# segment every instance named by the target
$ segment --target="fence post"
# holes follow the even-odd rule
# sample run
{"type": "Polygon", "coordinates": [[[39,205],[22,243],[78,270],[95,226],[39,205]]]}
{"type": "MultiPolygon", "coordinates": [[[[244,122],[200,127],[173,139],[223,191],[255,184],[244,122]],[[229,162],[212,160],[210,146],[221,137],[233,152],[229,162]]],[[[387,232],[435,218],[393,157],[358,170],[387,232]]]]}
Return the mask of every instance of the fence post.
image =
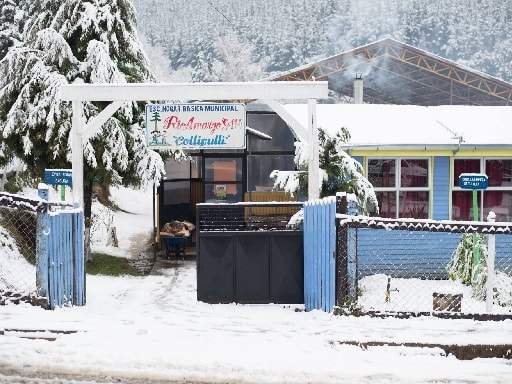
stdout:
{"type": "MultiPolygon", "coordinates": [[[[486,292],[486,311],[490,313],[493,307],[493,297],[495,274],[495,234],[488,234],[488,246],[487,269],[486,292]]],[[[496,214],[492,211],[490,211],[487,217],[487,222],[495,222],[496,214]]]]}
{"type": "MultiPolygon", "coordinates": [[[[49,230],[48,221],[48,214],[47,209],[41,212],[37,212],[36,237],[36,288],[38,296],[44,297],[48,297],[48,259],[47,246],[49,230]]],[[[47,185],[41,182],[38,186],[38,196],[47,202],[49,198],[49,189],[47,185]]]]}
{"type": "MultiPolygon", "coordinates": [[[[337,273],[336,296],[336,305],[340,305],[346,299],[352,301],[356,301],[357,283],[357,251],[356,247],[357,235],[357,229],[346,226],[343,227],[337,226],[336,231],[336,269],[337,273]]],[[[336,193],[336,214],[356,215],[358,214],[356,201],[347,197],[347,193],[336,193]]]]}
{"type": "Polygon", "coordinates": [[[73,304],[81,306],[85,305],[86,291],[85,286],[86,282],[84,248],[84,215],[83,210],[77,210],[77,212],[73,214],[72,218],[73,222],[72,227],[72,246],[73,252],[72,256],[73,260],[73,304]]]}
{"type": "Polygon", "coordinates": [[[355,302],[357,299],[357,228],[348,227],[347,230],[347,277],[348,297],[351,302],[355,302]]]}

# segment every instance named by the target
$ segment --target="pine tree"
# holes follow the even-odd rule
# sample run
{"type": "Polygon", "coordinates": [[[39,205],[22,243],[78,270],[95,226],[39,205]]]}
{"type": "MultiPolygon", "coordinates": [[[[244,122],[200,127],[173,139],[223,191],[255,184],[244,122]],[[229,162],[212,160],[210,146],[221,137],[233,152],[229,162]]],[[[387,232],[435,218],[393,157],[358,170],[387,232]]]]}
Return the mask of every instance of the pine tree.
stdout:
{"type": "Polygon", "coordinates": [[[5,56],[9,48],[15,45],[19,40],[19,31],[16,25],[16,21],[22,20],[23,11],[19,8],[13,0],[0,0],[0,60],[5,56]]]}
{"type": "MultiPolygon", "coordinates": [[[[153,81],[148,64],[136,35],[135,12],[130,0],[28,0],[21,2],[27,9],[27,18],[22,30],[22,44],[12,47],[0,62],[0,163],[6,163],[14,158],[22,159],[32,176],[42,176],[45,168],[70,168],[71,150],[70,135],[72,110],[71,104],[59,101],[60,85],[74,83],[120,83],[153,81]]],[[[89,241],[87,237],[90,224],[93,185],[139,185],[158,181],[164,172],[163,162],[160,155],[146,147],[143,126],[143,107],[141,103],[127,102],[105,123],[100,132],[84,144],[84,211],[86,219],[86,252],[88,261],[90,257],[89,241]]],[[[84,113],[86,120],[94,117],[105,107],[105,103],[85,102],[84,113]]]]}
{"type": "MultiPolygon", "coordinates": [[[[321,186],[320,197],[335,196],[337,192],[344,192],[353,193],[357,198],[359,208],[364,214],[368,214],[368,207],[378,209],[378,202],[372,184],[363,176],[363,169],[360,163],[346,153],[341,146],[350,140],[350,132],[343,127],[332,137],[323,129],[319,127],[319,168],[323,176],[321,186]]],[[[308,160],[308,144],[299,141],[296,145],[295,163],[299,172],[279,171],[273,171],[270,177],[274,179],[274,185],[288,192],[305,195],[308,188],[308,176],[307,172],[308,160]]]]}
{"type": "Polygon", "coordinates": [[[249,42],[245,41],[241,42],[234,34],[230,33],[221,38],[217,38],[213,43],[214,50],[217,60],[214,61],[212,71],[214,74],[218,74],[219,81],[255,81],[264,77],[266,67],[269,60],[261,59],[258,63],[254,62],[255,56],[255,47],[249,42]]]}

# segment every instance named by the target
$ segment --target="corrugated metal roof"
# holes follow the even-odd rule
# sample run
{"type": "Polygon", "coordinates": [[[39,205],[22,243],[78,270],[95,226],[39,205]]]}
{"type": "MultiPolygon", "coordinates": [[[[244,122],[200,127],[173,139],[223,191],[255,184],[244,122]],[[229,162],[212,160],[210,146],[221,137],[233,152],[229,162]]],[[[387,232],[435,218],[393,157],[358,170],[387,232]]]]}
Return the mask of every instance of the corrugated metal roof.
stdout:
{"type": "Polygon", "coordinates": [[[438,105],[480,105],[485,106],[512,105],[512,84],[477,71],[417,48],[389,38],[387,38],[277,75],[265,80],[285,81],[308,80],[328,80],[330,90],[343,102],[351,102],[353,94],[353,81],[357,74],[363,77],[364,84],[364,102],[375,104],[391,104],[433,106],[438,105]]]}

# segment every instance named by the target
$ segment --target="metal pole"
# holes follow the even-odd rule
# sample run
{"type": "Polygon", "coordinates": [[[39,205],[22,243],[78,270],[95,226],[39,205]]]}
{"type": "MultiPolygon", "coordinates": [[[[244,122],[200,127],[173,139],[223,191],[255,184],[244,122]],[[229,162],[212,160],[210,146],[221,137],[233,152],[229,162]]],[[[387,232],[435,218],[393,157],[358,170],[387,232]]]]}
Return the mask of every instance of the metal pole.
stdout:
{"type": "MultiPolygon", "coordinates": [[[[474,233],[473,236],[473,275],[476,270],[476,268],[480,260],[478,243],[479,235],[478,233],[474,233]]],[[[475,222],[479,221],[478,207],[477,194],[477,190],[473,188],[472,192],[473,206],[473,218],[475,222]]]]}
{"type": "MultiPolygon", "coordinates": [[[[492,312],[493,304],[493,296],[495,276],[495,234],[488,234],[488,246],[487,269],[486,292],[486,310],[488,313],[492,312]]],[[[490,211],[487,218],[488,222],[495,222],[496,215],[494,212],[490,211]]]]}
{"type": "MultiPolygon", "coordinates": [[[[48,256],[47,252],[48,234],[48,213],[46,209],[42,212],[37,212],[37,219],[36,244],[36,287],[38,296],[49,297],[48,282],[48,256]]],[[[45,201],[49,201],[49,189],[46,184],[40,183],[38,187],[38,196],[45,201]]]]}

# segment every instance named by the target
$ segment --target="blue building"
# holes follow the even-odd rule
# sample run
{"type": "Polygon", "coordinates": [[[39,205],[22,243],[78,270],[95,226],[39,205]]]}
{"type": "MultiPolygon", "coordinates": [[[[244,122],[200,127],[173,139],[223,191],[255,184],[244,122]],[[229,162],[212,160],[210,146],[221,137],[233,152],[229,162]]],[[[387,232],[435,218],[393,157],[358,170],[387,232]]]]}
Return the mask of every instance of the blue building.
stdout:
{"type": "MultiPolygon", "coordinates": [[[[337,55],[274,77],[273,80],[328,80],[331,96],[328,104],[317,105],[317,126],[331,132],[346,127],[352,136],[344,148],[348,153],[359,160],[365,169],[365,176],[372,182],[378,197],[381,216],[393,218],[404,217],[439,219],[473,220],[472,193],[459,187],[459,174],[464,173],[485,173],[489,179],[489,188],[478,193],[479,218],[485,217],[491,209],[496,213],[498,221],[512,221],[512,84],[505,82],[416,48],[388,38],[337,55]]],[[[300,125],[306,126],[307,112],[304,105],[286,105],[286,109],[300,125]]]]}
{"type": "MultiPolygon", "coordinates": [[[[480,217],[485,217],[489,210],[494,210],[499,221],[511,221],[512,214],[512,84],[502,81],[427,52],[388,38],[295,69],[271,78],[276,81],[316,80],[329,82],[330,98],[317,106],[317,126],[332,131],[345,126],[352,135],[344,150],[359,160],[365,169],[365,176],[372,182],[378,197],[381,216],[394,218],[401,217],[466,220],[473,219],[471,192],[459,188],[458,178],[461,173],[486,173],[489,179],[489,189],[478,193],[480,217]]],[[[276,112],[267,106],[247,101],[247,127],[255,128],[247,133],[247,148],[237,150],[191,150],[193,161],[184,163],[168,162],[166,179],[162,181],[158,191],[158,226],[172,219],[194,220],[196,203],[218,200],[219,195],[228,202],[245,201],[250,192],[271,192],[274,181],[268,176],[272,170],[294,170],[294,142],[293,125],[298,123],[306,128],[307,105],[285,105],[286,114],[276,112]]]]}
{"type": "MultiPolygon", "coordinates": [[[[343,126],[349,130],[351,137],[344,148],[347,153],[354,157],[363,165],[365,175],[374,187],[379,202],[380,216],[390,218],[409,218],[447,220],[473,220],[472,191],[459,187],[459,176],[463,173],[487,174],[489,187],[478,192],[479,218],[485,218],[491,210],[497,214],[496,221],[512,221],[512,107],[492,106],[434,106],[430,107],[406,105],[372,104],[323,104],[317,106],[318,126],[328,132],[335,132],[343,126]]],[[[301,121],[307,121],[307,105],[286,105],[287,111],[301,121]]]]}

